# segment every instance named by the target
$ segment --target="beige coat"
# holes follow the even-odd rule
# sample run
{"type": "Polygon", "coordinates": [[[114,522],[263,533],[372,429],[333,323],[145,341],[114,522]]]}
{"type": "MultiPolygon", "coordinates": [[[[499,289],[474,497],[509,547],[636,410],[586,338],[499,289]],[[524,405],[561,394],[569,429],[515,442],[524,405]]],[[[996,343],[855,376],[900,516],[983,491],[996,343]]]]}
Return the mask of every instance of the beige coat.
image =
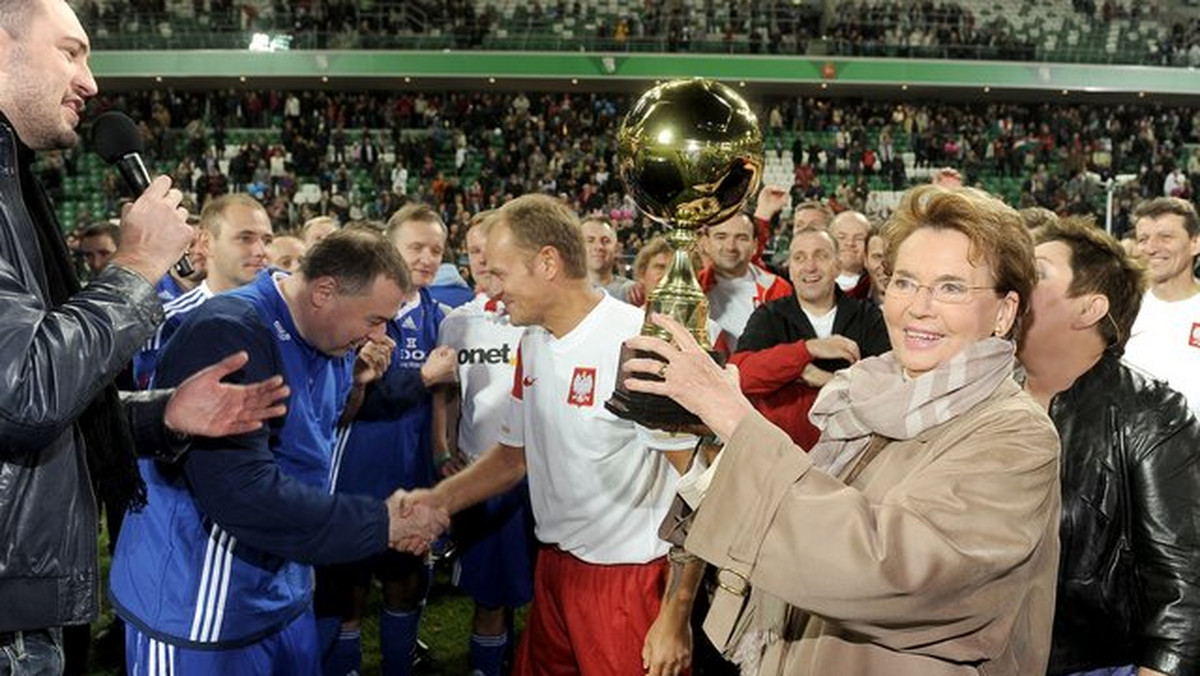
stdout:
{"type": "MultiPolygon", "coordinates": [[[[735,431],[688,537],[687,548],[712,563],[744,572],[754,587],[758,617],[786,615],[764,653],[759,675],[847,675],[1044,674],[1049,652],[1058,553],[1059,493],[1057,434],[1044,412],[1011,381],[1005,381],[990,397],[966,413],[910,440],[890,442],[849,486],[812,466],[807,454],[758,414],[748,416],[735,431]]],[[[737,598],[719,589],[713,612],[737,598]]],[[[737,577],[725,572],[720,577],[735,589],[737,577]]]]}

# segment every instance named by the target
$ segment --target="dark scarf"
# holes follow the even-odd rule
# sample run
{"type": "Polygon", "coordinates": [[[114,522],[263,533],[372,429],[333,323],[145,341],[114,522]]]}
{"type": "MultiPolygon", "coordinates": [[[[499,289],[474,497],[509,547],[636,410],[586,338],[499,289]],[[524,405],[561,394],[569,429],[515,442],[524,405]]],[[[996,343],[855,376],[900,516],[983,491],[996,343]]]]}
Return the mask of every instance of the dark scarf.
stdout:
{"type": "MultiPolygon", "coordinates": [[[[111,382],[90,403],[78,420],[86,451],[87,466],[99,497],[108,508],[123,511],[128,508],[139,509],[146,504],[146,488],[138,471],[133,451],[134,442],[122,409],[117,388],[111,382]]],[[[59,307],[82,289],[77,277],[57,220],[48,198],[30,170],[33,153],[19,142],[19,178],[25,205],[37,234],[50,302],[53,307],[59,307]]]]}

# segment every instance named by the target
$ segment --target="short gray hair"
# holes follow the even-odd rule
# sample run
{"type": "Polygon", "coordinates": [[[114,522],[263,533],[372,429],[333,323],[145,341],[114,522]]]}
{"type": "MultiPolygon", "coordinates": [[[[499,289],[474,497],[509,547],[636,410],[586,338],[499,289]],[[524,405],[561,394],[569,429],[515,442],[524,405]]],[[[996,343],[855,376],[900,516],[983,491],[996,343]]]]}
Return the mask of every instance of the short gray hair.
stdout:
{"type": "Polygon", "coordinates": [[[42,4],[41,0],[0,0],[0,27],[14,37],[20,37],[27,27],[34,13],[41,10],[42,4]]]}

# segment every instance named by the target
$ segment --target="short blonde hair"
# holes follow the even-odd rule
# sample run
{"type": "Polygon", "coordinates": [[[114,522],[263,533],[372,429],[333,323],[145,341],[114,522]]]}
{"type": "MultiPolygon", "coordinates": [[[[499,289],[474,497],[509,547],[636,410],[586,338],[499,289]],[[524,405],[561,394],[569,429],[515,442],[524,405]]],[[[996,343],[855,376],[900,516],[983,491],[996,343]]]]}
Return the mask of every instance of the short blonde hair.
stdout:
{"type": "Polygon", "coordinates": [[[793,228],[795,223],[795,219],[798,214],[803,211],[814,211],[821,214],[826,228],[830,225],[835,215],[831,209],[823,202],[819,200],[807,200],[795,206],[792,212],[793,228]]]}
{"type": "Polygon", "coordinates": [[[1018,308],[1010,335],[1018,335],[1021,320],[1027,311],[1037,276],[1032,239],[1019,213],[998,199],[984,192],[970,188],[948,188],[936,185],[923,185],[911,189],[904,194],[898,207],[884,227],[883,235],[888,243],[886,256],[887,270],[894,270],[897,253],[905,239],[921,228],[960,231],[970,242],[968,257],[972,264],[986,263],[995,277],[995,290],[1000,296],[1014,291],[1018,297],[1018,308]]]}
{"type": "Polygon", "coordinates": [[[1052,211],[1043,207],[1032,206],[1020,209],[1019,212],[1027,228],[1031,231],[1050,225],[1058,221],[1058,216],[1052,211]]]}
{"type": "Polygon", "coordinates": [[[329,216],[317,216],[307,220],[301,227],[301,238],[306,241],[310,232],[316,227],[327,224],[332,224],[335,228],[340,228],[340,224],[336,218],[329,216]]]}
{"type": "Polygon", "coordinates": [[[432,223],[438,225],[444,237],[448,234],[448,230],[440,215],[431,207],[423,203],[415,202],[403,206],[392,215],[387,222],[385,231],[388,238],[393,239],[398,231],[407,223],[411,222],[432,223]]]}
{"type": "Polygon", "coordinates": [[[496,219],[497,209],[487,209],[474,214],[469,220],[467,230],[465,234],[476,231],[483,237],[487,237],[496,219]]]}
{"type": "Polygon", "coordinates": [[[243,206],[249,209],[266,214],[266,210],[260,202],[248,194],[242,193],[229,193],[219,196],[209,201],[202,210],[200,214],[199,227],[215,237],[220,235],[221,227],[224,222],[226,213],[232,206],[243,206]]]}
{"type": "Polygon", "coordinates": [[[497,212],[496,222],[503,222],[511,230],[514,243],[529,254],[528,261],[544,247],[553,247],[562,259],[565,276],[572,279],[583,279],[587,277],[585,248],[580,221],[577,215],[560,200],[546,195],[528,194],[505,203],[497,212]]]}

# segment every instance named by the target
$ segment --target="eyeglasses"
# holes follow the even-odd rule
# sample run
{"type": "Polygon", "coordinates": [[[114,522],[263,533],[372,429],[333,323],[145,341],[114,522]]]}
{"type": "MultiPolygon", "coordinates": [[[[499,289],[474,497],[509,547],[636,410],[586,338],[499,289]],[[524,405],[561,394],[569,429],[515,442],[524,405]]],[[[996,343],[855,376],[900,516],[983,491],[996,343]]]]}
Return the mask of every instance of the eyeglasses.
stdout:
{"type": "Polygon", "coordinates": [[[900,276],[893,276],[890,280],[886,289],[886,294],[902,297],[913,297],[923,288],[929,290],[933,300],[945,304],[965,304],[971,301],[973,292],[984,290],[995,291],[995,286],[970,286],[960,281],[948,280],[939,281],[928,285],[919,283],[911,278],[900,276]]]}

